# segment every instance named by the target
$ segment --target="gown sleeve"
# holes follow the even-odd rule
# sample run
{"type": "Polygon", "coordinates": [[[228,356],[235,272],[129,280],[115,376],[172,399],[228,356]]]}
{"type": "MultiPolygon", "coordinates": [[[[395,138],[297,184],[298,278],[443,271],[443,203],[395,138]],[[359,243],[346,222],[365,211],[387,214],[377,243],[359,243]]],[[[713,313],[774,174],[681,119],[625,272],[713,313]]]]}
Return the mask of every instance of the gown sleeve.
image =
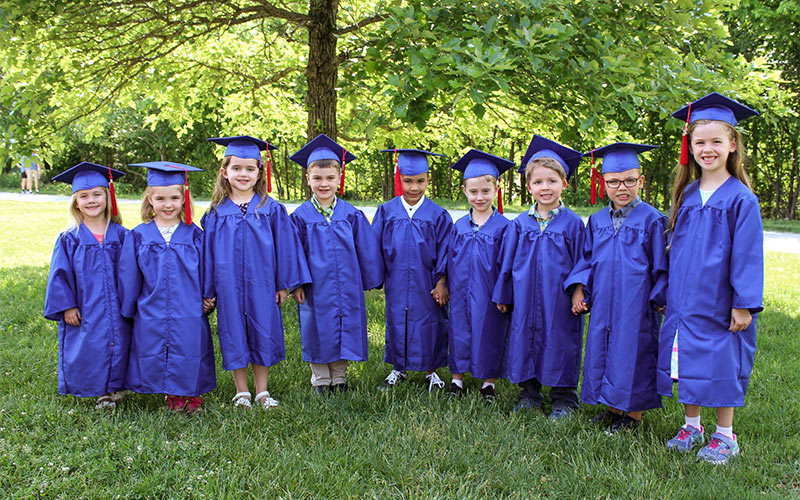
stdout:
{"type": "Polygon", "coordinates": [[[593,239],[592,219],[590,218],[586,228],[584,229],[582,239],[583,243],[583,247],[580,252],[580,256],[564,283],[564,289],[571,294],[571,286],[578,284],[582,284],[585,288],[589,287],[590,283],[592,259],[593,239]]]}
{"type": "Polygon", "coordinates": [[[352,216],[352,224],[358,263],[362,278],[363,289],[367,290],[379,287],[384,282],[384,268],[380,248],[379,239],[376,231],[369,223],[365,215],[358,209],[352,216]]]}
{"type": "Polygon", "coordinates": [[[69,309],[78,307],[76,288],[75,274],[71,259],[76,247],[74,240],[65,232],[60,235],[55,244],[50,266],[44,306],[44,315],[46,319],[57,321],[63,319],[63,312],[69,309]]]}
{"type": "Polygon", "coordinates": [[[214,249],[213,242],[215,234],[214,229],[216,218],[213,213],[213,208],[203,215],[201,222],[203,227],[202,266],[201,278],[203,294],[203,298],[212,298],[216,297],[214,273],[214,258],[213,251],[214,249]]]}
{"type": "Polygon", "coordinates": [[[276,261],[275,277],[276,291],[286,289],[292,291],[304,284],[308,284],[312,282],[305,255],[302,248],[295,225],[290,219],[285,208],[282,204],[275,202],[270,215],[270,222],[273,238],[276,261]]]}
{"type": "Polygon", "coordinates": [[[142,283],[142,275],[138,265],[137,253],[139,233],[132,233],[125,238],[118,261],[117,280],[117,287],[120,305],[120,311],[122,315],[127,318],[131,318],[135,315],[138,297],[141,291],[142,283]]]}
{"type": "Polygon", "coordinates": [[[763,311],[764,256],[763,258],[763,228],[757,199],[753,196],[742,199],[738,201],[729,215],[732,219],[729,226],[733,228],[731,242],[730,271],[730,284],[733,291],[732,304],[733,308],[747,309],[752,313],[763,311]]]}
{"type": "Polygon", "coordinates": [[[666,304],[668,277],[668,258],[666,254],[666,237],[665,233],[666,223],[666,218],[660,216],[651,225],[649,229],[648,242],[648,255],[651,266],[650,272],[651,288],[649,299],[651,306],[665,306],[666,304]]]}
{"type": "Polygon", "coordinates": [[[434,285],[444,276],[447,274],[447,262],[451,244],[453,228],[453,223],[449,213],[443,210],[441,215],[437,218],[436,227],[437,242],[436,243],[436,264],[434,270],[433,281],[434,285]]]}
{"type": "Polygon", "coordinates": [[[505,230],[498,255],[498,265],[499,271],[497,280],[492,295],[492,302],[499,304],[509,305],[513,303],[513,284],[512,279],[513,265],[519,241],[520,231],[519,224],[515,221],[508,225],[505,230]]]}

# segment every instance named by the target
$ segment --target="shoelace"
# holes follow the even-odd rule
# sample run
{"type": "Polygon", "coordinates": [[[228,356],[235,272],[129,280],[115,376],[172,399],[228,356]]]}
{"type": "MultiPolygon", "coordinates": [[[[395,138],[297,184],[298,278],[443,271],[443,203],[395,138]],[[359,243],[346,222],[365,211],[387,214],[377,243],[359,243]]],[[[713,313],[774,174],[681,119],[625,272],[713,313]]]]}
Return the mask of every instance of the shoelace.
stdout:
{"type": "Polygon", "coordinates": [[[400,373],[396,370],[392,370],[386,378],[386,382],[391,385],[397,384],[396,383],[400,377],[400,373]]]}
{"type": "Polygon", "coordinates": [[[435,386],[440,387],[438,388],[443,388],[445,385],[444,381],[441,380],[435,372],[428,377],[429,381],[429,389],[435,386]]]}
{"type": "Polygon", "coordinates": [[[691,435],[691,434],[687,429],[683,428],[681,428],[677,437],[677,440],[682,441],[687,440],[691,435]]]}
{"type": "Polygon", "coordinates": [[[722,441],[716,438],[712,438],[708,444],[708,448],[715,450],[719,448],[723,443],[722,441]]]}

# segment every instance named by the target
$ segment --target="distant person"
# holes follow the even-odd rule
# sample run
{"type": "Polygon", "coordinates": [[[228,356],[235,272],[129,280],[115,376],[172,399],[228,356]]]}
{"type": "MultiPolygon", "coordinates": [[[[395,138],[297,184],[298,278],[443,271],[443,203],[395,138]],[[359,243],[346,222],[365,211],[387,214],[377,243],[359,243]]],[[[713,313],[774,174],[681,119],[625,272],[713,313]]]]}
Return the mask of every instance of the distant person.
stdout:
{"type": "Polygon", "coordinates": [[[25,163],[21,157],[17,165],[20,170],[21,177],[20,182],[21,193],[25,195],[27,187],[27,176],[26,172],[25,163]]]}
{"type": "Polygon", "coordinates": [[[662,328],[658,362],[658,390],[662,395],[671,396],[676,382],[680,401],[685,407],[685,423],[667,443],[668,448],[688,452],[704,442],[704,429],[700,423],[701,407],[716,408],[717,426],[707,445],[696,454],[700,460],[719,464],[726,463],[740,451],[739,441],[732,431],[734,407],[743,407],[756,349],[756,319],[763,306],[764,258],[763,253],[763,229],[758,200],[753,193],[749,177],[744,167],[746,155],[741,133],[734,127],[738,121],[759,113],[721,94],[711,93],[671,115],[687,122],[680,165],[673,189],[673,205],[667,228],[669,232],[669,278],[666,319],[662,328]]]}
{"type": "Polygon", "coordinates": [[[33,151],[30,157],[25,157],[26,161],[25,171],[26,177],[26,187],[28,194],[32,194],[32,183],[37,195],[39,192],[39,180],[42,168],[40,164],[41,160],[36,150],[33,151]]]}
{"type": "Polygon", "coordinates": [[[290,157],[304,168],[312,196],[292,213],[291,218],[296,227],[313,283],[298,287],[292,294],[297,302],[303,361],[311,363],[311,385],[315,393],[340,392],[348,390],[346,371],[350,361],[366,361],[368,356],[367,318],[364,291],[378,287],[383,283],[383,265],[377,235],[363,212],[336,196],[342,182],[344,164],[356,158],[327,136],[322,133],[290,157]]]}
{"type": "Polygon", "coordinates": [[[84,161],[52,178],[72,185],[70,212],[75,224],[60,234],[56,242],[51,261],[44,305],[45,318],[58,322],[58,381],[60,394],[84,397],[97,397],[95,409],[114,409],[124,393],[130,338],[130,324],[120,313],[116,282],[116,266],[123,243],[129,231],[122,227],[115,200],[109,189],[109,177],[116,179],[126,174],[113,169],[84,161]]]}

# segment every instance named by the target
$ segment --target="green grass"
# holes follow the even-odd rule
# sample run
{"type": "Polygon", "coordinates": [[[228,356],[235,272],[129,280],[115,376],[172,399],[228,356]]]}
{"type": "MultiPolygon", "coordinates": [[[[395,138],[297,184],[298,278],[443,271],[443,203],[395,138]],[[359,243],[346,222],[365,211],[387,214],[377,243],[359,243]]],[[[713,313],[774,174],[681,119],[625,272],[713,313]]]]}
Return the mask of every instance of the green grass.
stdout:
{"type": "MultiPolygon", "coordinates": [[[[800,364],[795,357],[800,350],[800,292],[795,281],[800,271],[800,255],[767,253],[766,310],[759,318],[759,348],[745,408],[737,410],[735,428],[741,439],[742,453],[729,467],[714,467],[665,450],[663,445],[682,422],[682,410],[674,400],[664,399],[665,408],[646,412],[644,425],[635,433],[608,438],[587,420],[600,409],[584,406],[574,418],[553,424],[542,413],[510,414],[518,390],[505,381],[498,382],[499,399],[494,407],[484,407],[476,396],[478,381],[467,378],[468,396],[457,401],[426,394],[420,373],[388,395],[376,389],[389,368],[383,364],[383,293],[368,293],[370,360],[352,365],[348,375],[353,391],[322,399],[312,396],[309,386],[310,371],[301,358],[295,307],[284,306],[288,358],[270,371],[270,391],[282,402],[279,410],[242,412],[230,407],[235,390],[229,374],[218,368],[218,389],[208,394],[205,412],[188,418],[165,411],[161,396],[132,395],[113,412],[96,412],[90,400],[56,394],[57,325],[41,318],[50,248],[58,230],[64,225],[64,206],[44,203],[23,205],[28,217],[18,221],[19,206],[0,201],[0,232],[0,442],[0,490],[4,498],[481,498],[800,498],[800,364]]],[[[135,207],[124,206],[127,225],[135,225],[135,207]]],[[[714,426],[711,412],[703,411],[705,425],[714,426]]],[[[446,368],[438,372],[448,381],[446,368]]]]}

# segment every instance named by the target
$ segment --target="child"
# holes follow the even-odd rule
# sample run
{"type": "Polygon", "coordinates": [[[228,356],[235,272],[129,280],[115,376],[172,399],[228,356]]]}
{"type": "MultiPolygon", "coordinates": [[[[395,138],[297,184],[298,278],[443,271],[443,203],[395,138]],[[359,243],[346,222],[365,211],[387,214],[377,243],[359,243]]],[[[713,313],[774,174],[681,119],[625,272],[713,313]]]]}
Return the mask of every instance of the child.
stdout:
{"type": "Polygon", "coordinates": [[[471,207],[469,213],[455,223],[448,263],[448,288],[451,292],[448,344],[449,348],[448,365],[453,376],[447,393],[458,397],[464,393],[463,374],[470,371],[474,377],[485,379],[479,391],[486,402],[492,402],[496,396],[495,379],[503,375],[503,357],[508,327],[507,317],[497,311],[490,298],[498,275],[498,256],[503,234],[510,221],[493,206],[499,176],[514,165],[510,161],[476,150],[472,149],[450,168],[464,172],[462,188],[471,207]]]}
{"type": "Polygon", "coordinates": [[[384,382],[384,389],[393,388],[398,381],[407,379],[407,370],[425,371],[428,390],[443,389],[445,384],[433,370],[445,365],[447,354],[447,316],[444,308],[450,296],[446,284],[446,267],[451,235],[452,220],[448,212],[424,196],[429,182],[428,155],[442,155],[414,149],[384,150],[384,152],[396,152],[396,163],[402,194],[379,206],[373,220],[373,225],[379,236],[385,271],[386,327],[384,361],[394,366],[384,382]]]}
{"type": "Polygon", "coordinates": [[[749,177],[744,167],[745,152],[741,134],[734,127],[738,121],[759,113],[717,93],[712,93],[671,115],[688,123],[688,154],[682,154],[682,162],[674,185],[672,210],[668,226],[670,238],[668,308],[661,334],[658,363],[658,392],[671,397],[673,381],[677,380],[680,402],[685,404],[685,423],[666,447],[687,452],[704,441],[700,417],[700,407],[716,407],[717,426],[707,445],[698,452],[697,458],[714,463],[725,463],[739,452],[738,439],[732,430],[734,407],[743,406],[756,348],[756,314],[763,310],[763,232],[758,200],[752,192],[749,177]]]}
{"type": "Polygon", "coordinates": [[[587,337],[581,392],[582,401],[591,405],[604,404],[609,408],[591,420],[596,423],[608,423],[607,434],[613,434],[624,429],[633,429],[640,424],[643,411],[662,406],[656,390],[656,360],[661,314],[656,310],[665,304],[666,268],[664,228],[665,216],[637,196],[645,181],[639,167],[638,154],[657,147],[642,144],[615,143],[589,153],[603,158],[602,178],[611,201],[608,207],[590,216],[586,231],[582,257],[564,283],[565,290],[572,290],[572,312],[577,315],[592,310],[587,337]]]}
{"type": "Polygon", "coordinates": [[[129,165],[147,168],[147,188],[142,204],[142,223],[131,231],[122,248],[119,262],[118,285],[122,315],[134,319],[127,376],[127,388],[139,393],[164,393],[167,406],[170,410],[193,412],[200,409],[203,401],[200,395],[216,388],[214,350],[207,315],[211,308],[203,306],[201,281],[203,233],[191,220],[191,205],[188,196],[188,184],[184,187],[189,172],[202,170],[191,166],[166,162],[149,162],[129,165]]]}
{"type": "Polygon", "coordinates": [[[581,158],[581,153],[535,134],[524,156],[519,171],[525,173],[527,186],[535,201],[531,208],[512,221],[505,233],[500,253],[500,271],[492,299],[502,313],[512,310],[506,354],[506,373],[511,382],[522,386],[514,410],[541,408],[543,401],[541,391],[542,385],[550,386],[551,412],[549,416],[554,421],[569,415],[578,407],[577,390],[583,329],[581,319],[570,314],[570,297],[561,291],[564,280],[579,257],[584,227],[582,219],[563,204],[561,194],[581,158]]]}
{"type": "Polygon", "coordinates": [[[70,209],[75,225],[58,236],[51,261],[44,308],[44,316],[59,323],[59,354],[58,369],[59,393],[84,397],[98,397],[95,408],[100,409],[114,408],[122,396],[125,383],[130,337],[130,326],[120,313],[114,276],[121,248],[128,232],[121,224],[121,220],[117,212],[113,189],[109,191],[109,182],[126,175],[117,170],[87,162],[83,162],[53,177],[54,180],[73,185],[70,209]]]}
{"type": "Polygon", "coordinates": [[[306,178],[312,191],[312,197],[293,212],[291,218],[298,230],[300,240],[309,268],[313,284],[298,287],[292,294],[298,304],[298,313],[303,349],[303,360],[310,363],[312,373],[311,384],[316,393],[347,390],[346,375],[348,361],[366,361],[368,354],[366,308],[363,291],[380,286],[383,281],[383,268],[377,236],[363,213],[344,200],[336,198],[336,191],[342,181],[344,163],[354,160],[354,156],[324,134],[320,134],[290,158],[306,170],[306,178]]]}
{"type": "Polygon", "coordinates": [[[267,184],[261,160],[261,150],[277,149],[258,139],[247,136],[208,139],[227,147],[212,196],[210,207],[203,218],[204,238],[204,253],[203,296],[206,307],[217,305],[218,332],[224,369],[232,371],[237,392],[233,399],[235,407],[250,408],[251,404],[247,378],[247,367],[252,364],[256,391],[255,400],[265,409],[279,405],[267,390],[268,369],[285,358],[283,327],[280,308],[291,290],[311,282],[304,256],[298,254],[299,242],[297,235],[284,207],[267,196],[267,184]]]}

